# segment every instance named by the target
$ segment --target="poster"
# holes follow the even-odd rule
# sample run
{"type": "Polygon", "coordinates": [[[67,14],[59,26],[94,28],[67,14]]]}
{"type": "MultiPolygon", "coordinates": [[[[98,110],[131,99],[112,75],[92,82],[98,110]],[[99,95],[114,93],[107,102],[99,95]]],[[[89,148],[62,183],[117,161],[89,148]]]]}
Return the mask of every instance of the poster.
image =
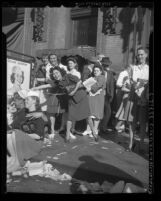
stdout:
{"type": "Polygon", "coordinates": [[[29,89],[31,86],[31,63],[24,61],[23,61],[16,59],[11,58],[7,58],[7,90],[13,89],[11,88],[13,87],[17,87],[17,86],[21,88],[22,89],[29,89]]]}

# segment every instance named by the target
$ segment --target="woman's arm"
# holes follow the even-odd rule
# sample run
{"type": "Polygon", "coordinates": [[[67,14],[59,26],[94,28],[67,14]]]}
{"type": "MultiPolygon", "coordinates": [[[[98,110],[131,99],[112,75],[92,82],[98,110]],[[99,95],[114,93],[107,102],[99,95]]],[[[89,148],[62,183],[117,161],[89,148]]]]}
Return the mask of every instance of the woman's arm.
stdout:
{"type": "Polygon", "coordinates": [[[68,95],[73,96],[81,85],[82,85],[82,81],[80,79],[79,83],[78,81],[75,88],[75,89],[68,95]]]}
{"type": "Polygon", "coordinates": [[[100,76],[97,80],[97,82],[93,85],[91,87],[91,91],[92,93],[96,93],[99,89],[103,89],[103,88],[105,84],[105,77],[104,76],[100,76]]]}
{"type": "Polygon", "coordinates": [[[47,116],[42,112],[32,112],[34,113],[30,113],[25,116],[27,117],[31,117],[30,120],[33,119],[42,118],[46,123],[48,121],[47,116]]]}
{"type": "Polygon", "coordinates": [[[44,84],[46,85],[42,85],[35,87],[33,87],[32,90],[38,90],[42,89],[51,88],[53,86],[50,84],[44,84]]]}

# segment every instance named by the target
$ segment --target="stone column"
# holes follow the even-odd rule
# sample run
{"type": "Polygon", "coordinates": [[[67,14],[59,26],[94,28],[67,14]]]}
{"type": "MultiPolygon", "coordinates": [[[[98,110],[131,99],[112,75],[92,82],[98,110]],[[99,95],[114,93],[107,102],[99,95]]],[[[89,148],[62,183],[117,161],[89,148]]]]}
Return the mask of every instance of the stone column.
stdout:
{"type": "Polygon", "coordinates": [[[48,46],[49,49],[61,49],[68,48],[70,45],[70,36],[71,24],[70,13],[70,9],[62,6],[63,7],[57,8],[58,7],[52,8],[50,8],[50,12],[49,25],[48,46]]]}

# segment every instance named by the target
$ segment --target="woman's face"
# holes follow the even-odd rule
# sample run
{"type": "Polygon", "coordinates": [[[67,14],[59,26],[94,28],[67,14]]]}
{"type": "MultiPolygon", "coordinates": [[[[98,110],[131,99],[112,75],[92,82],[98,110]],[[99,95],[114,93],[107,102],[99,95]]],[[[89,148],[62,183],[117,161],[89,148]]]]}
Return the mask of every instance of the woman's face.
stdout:
{"type": "Polygon", "coordinates": [[[61,71],[55,70],[53,70],[53,75],[54,79],[59,81],[62,80],[62,76],[60,72],[61,71]]]}
{"type": "Polygon", "coordinates": [[[15,83],[19,84],[20,85],[21,85],[23,80],[23,76],[22,72],[20,73],[15,73],[15,83]]]}
{"type": "Polygon", "coordinates": [[[50,63],[55,66],[58,64],[57,57],[56,55],[51,55],[49,59],[50,63]]]}
{"type": "Polygon", "coordinates": [[[16,107],[17,109],[21,109],[25,107],[25,103],[23,99],[16,99],[15,101],[16,107]]]}
{"type": "Polygon", "coordinates": [[[76,63],[75,63],[72,61],[68,61],[68,66],[70,70],[70,71],[74,69],[75,69],[76,63]]]}
{"type": "Polygon", "coordinates": [[[27,109],[31,108],[31,105],[32,107],[34,103],[35,105],[35,100],[31,97],[27,97],[25,100],[25,106],[27,109]]]}
{"type": "Polygon", "coordinates": [[[98,68],[94,68],[94,76],[96,76],[96,77],[102,74],[102,71],[98,68]]]}
{"type": "Polygon", "coordinates": [[[43,56],[42,61],[44,65],[47,65],[48,63],[48,56],[43,56]]]}
{"type": "Polygon", "coordinates": [[[139,64],[144,64],[146,61],[147,55],[145,51],[141,49],[139,51],[138,49],[137,55],[137,59],[139,64]]]}
{"type": "Polygon", "coordinates": [[[17,110],[15,106],[14,100],[13,102],[10,103],[12,104],[7,104],[7,112],[10,113],[15,113],[17,110]]]}

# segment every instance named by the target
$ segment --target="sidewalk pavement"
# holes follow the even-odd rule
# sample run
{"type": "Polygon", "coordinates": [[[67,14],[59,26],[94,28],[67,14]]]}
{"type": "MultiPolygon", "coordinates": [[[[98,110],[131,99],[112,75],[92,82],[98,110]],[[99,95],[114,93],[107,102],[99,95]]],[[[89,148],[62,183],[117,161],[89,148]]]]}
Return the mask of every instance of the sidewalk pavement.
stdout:
{"type": "MultiPolygon", "coordinates": [[[[101,135],[99,142],[97,143],[92,139],[87,136],[77,136],[77,139],[72,142],[68,144],[64,143],[64,138],[60,135],[56,135],[54,140],[50,143],[45,145],[44,146],[40,154],[31,160],[34,161],[41,161],[46,160],[50,163],[62,173],[66,173],[72,176],[72,178],[77,179],[84,181],[91,182],[99,182],[100,184],[106,181],[113,183],[115,183],[121,180],[125,181],[127,183],[132,183],[139,186],[148,188],[149,178],[149,162],[144,158],[133,152],[126,152],[125,147],[127,146],[128,140],[125,136],[119,136],[115,134],[108,134],[106,135],[101,135]]],[[[72,194],[71,186],[71,182],[66,181],[64,182],[54,181],[49,178],[43,178],[36,176],[25,178],[16,176],[18,177],[13,177],[13,181],[7,185],[7,192],[22,192],[49,193],[68,194],[72,194]]]]}

